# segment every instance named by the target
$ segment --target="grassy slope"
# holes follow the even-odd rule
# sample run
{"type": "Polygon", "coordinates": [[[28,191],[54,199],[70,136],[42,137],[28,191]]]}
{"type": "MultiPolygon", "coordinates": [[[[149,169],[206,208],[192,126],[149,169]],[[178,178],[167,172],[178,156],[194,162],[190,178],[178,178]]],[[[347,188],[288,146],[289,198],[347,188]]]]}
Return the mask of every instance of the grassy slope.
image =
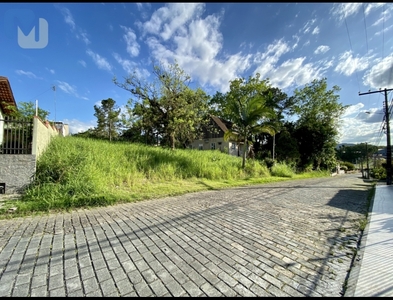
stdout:
{"type": "Polygon", "coordinates": [[[288,166],[278,164],[271,172],[263,165],[256,161],[248,161],[245,171],[241,169],[241,158],[232,156],[215,151],[203,151],[184,149],[171,150],[162,148],[121,142],[111,142],[87,139],[69,136],[65,138],[55,138],[37,162],[36,180],[20,200],[7,203],[0,208],[0,217],[8,217],[7,211],[11,205],[17,208],[17,212],[12,214],[12,217],[26,215],[38,212],[44,212],[82,207],[101,206],[124,202],[129,202],[210,189],[216,189],[244,185],[266,183],[276,181],[314,177],[329,176],[329,173],[317,173],[295,174],[288,166]]]}

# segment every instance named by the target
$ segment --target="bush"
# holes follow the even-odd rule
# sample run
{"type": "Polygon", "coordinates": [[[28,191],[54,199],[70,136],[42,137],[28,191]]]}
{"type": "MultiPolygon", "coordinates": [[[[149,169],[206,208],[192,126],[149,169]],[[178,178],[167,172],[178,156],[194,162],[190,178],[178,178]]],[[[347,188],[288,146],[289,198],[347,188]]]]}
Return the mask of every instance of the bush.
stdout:
{"type": "Polygon", "coordinates": [[[275,163],[271,169],[271,172],[272,176],[283,177],[292,177],[296,174],[295,173],[291,167],[283,163],[275,163]]]}
{"type": "Polygon", "coordinates": [[[270,169],[274,166],[274,162],[275,163],[273,159],[271,158],[266,157],[265,159],[264,157],[264,161],[268,169],[270,169]]]}
{"type": "Polygon", "coordinates": [[[371,177],[372,177],[379,180],[382,179],[386,179],[386,169],[382,167],[378,167],[380,168],[374,168],[370,170],[370,173],[371,177]]]}
{"type": "Polygon", "coordinates": [[[341,162],[340,164],[340,168],[346,171],[353,171],[355,169],[355,165],[353,163],[347,162],[341,162]],[[345,167],[346,167],[346,169],[342,168],[345,167]]]}

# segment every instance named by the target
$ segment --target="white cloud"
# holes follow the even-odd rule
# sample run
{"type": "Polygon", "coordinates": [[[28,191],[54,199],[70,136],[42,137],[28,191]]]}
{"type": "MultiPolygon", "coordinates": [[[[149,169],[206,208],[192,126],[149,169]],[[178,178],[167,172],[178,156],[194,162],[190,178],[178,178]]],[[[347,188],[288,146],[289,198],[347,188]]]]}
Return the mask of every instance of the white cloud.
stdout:
{"type": "Polygon", "coordinates": [[[315,49],[314,54],[321,54],[325,53],[330,50],[330,47],[325,45],[322,45],[318,46],[316,50],[315,49]]]}
{"type": "Polygon", "coordinates": [[[87,100],[88,100],[88,98],[83,96],[81,96],[78,94],[75,86],[72,86],[68,83],[63,81],[59,81],[57,80],[58,85],[57,85],[62,91],[75,97],[80,99],[87,100]]]}
{"type": "Polygon", "coordinates": [[[356,15],[359,11],[361,9],[362,3],[335,3],[333,7],[330,12],[339,22],[340,23],[346,19],[344,18],[350,17],[348,16],[356,15]]]}
{"type": "Polygon", "coordinates": [[[99,69],[107,70],[108,71],[112,71],[112,67],[108,61],[103,57],[102,57],[98,54],[88,49],[86,52],[93,60],[99,69]]]}
{"type": "Polygon", "coordinates": [[[367,142],[371,144],[376,144],[376,145],[380,142],[379,135],[383,114],[381,113],[381,109],[371,108],[366,111],[363,103],[358,103],[348,107],[345,112],[341,119],[341,126],[339,130],[340,134],[340,142],[351,143],[358,143],[367,142]]]}
{"type": "Polygon", "coordinates": [[[51,74],[55,74],[55,71],[52,69],[45,68],[47,69],[45,70],[48,70],[51,74]]]}
{"type": "Polygon", "coordinates": [[[229,87],[229,81],[237,77],[251,66],[251,55],[244,55],[240,52],[236,53],[232,55],[224,54],[219,58],[222,47],[223,40],[222,35],[219,31],[219,27],[221,22],[221,15],[210,15],[205,18],[200,18],[204,8],[204,4],[171,4],[157,10],[148,21],[140,25],[145,35],[151,34],[145,39],[146,43],[151,50],[153,58],[163,62],[164,64],[171,63],[176,60],[181,68],[192,77],[192,80],[197,79],[202,86],[214,87],[224,91],[229,87]],[[171,47],[168,47],[166,43],[170,43],[171,47]]]}
{"type": "Polygon", "coordinates": [[[64,17],[64,21],[71,27],[72,32],[76,31],[75,30],[79,31],[75,35],[77,39],[81,40],[87,45],[91,43],[89,39],[88,38],[88,34],[83,30],[77,27],[74,19],[69,9],[65,8],[66,7],[61,7],[60,10],[64,17]]]}
{"type": "Polygon", "coordinates": [[[363,103],[359,103],[355,105],[351,105],[347,107],[342,117],[345,117],[356,114],[356,115],[359,114],[360,109],[364,107],[364,105],[363,103]]]}
{"type": "Polygon", "coordinates": [[[33,72],[20,70],[16,70],[16,72],[15,70],[16,74],[20,75],[24,75],[30,78],[35,79],[43,79],[40,77],[36,76],[33,72]]]}
{"type": "Polygon", "coordinates": [[[369,58],[367,57],[353,57],[351,51],[347,51],[345,52],[339,56],[339,62],[334,70],[334,71],[344,75],[349,76],[356,72],[356,71],[360,71],[364,70],[368,67],[369,63],[369,58]]]}
{"type": "Polygon", "coordinates": [[[91,43],[87,36],[87,33],[81,30],[80,29],[80,33],[76,35],[78,39],[80,39],[87,45],[91,43]]]}
{"type": "Polygon", "coordinates": [[[62,122],[69,125],[69,128],[70,134],[74,134],[84,132],[90,128],[95,128],[97,124],[96,121],[91,121],[87,123],[74,119],[64,119],[62,122]]]}
{"type": "Polygon", "coordinates": [[[365,8],[364,11],[365,15],[367,16],[371,11],[383,6],[386,3],[367,3],[365,8]]]}
{"type": "Polygon", "coordinates": [[[86,62],[83,60],[79,60],[78,63],[82,65],[84,67],[86,67],[86,62]]]}
{"type": "Polygon", "coordinates": [[[64,17],[64,21],[70,26],[72,30],[75,30],[75,26],[76,27],[74,19],[69,9],[62,7],[64,8],[60,8],[61,11],[64,17]]]}
{"type": "Polygon", "coordinates": [[[271,73],[267,74],[269,79],[273,86],[276,86],[282,89],[293,87],[306,84],[310,82],[314,79],[317,79],[321,77],[321,70],[310,63],[303,64],[305,60],[305,57],[290,59],[284,62],[280,65],[274,68],[275,69],[271,73]]]}
{"type": "Polygon", "coordinates": [[[393,83],[393,53],[382,60],[376,60],[373,64],[372,68],[365,73],[363,80],[364,85],[374,89],[384,88],[388,88],[392,87],[393,83]]]}
{"type": "Polygon", "coordinates": [[[341,118],[341,125],[339,129],[340,135],[340,143],[362,143],[367,142],[371,144],[375,144],[377,145],[380,141],[378,133],[380,128],[380,124],[376,123],[367,123],[355,117],[351,118],[341,118]]]}
{"type": "Polygon", "coordinates": [[[315,35],[319,33],[320,31],[319,27],[317,25],[312,32],[312,35],[315,35]]]}
{"type": "Polygon", "coordinates": [[[316,21],[316,19],[313,19],[309,21],[304,25],[303,29],[302,29],[304,34],[308,33],[309,31],[310,33],[311,27],[316,21]]]}
{"type": "Polygon", "coordinates": [[[172,37],[172,35],[178,31],[183,32],[184,26],[188,23],[194,18],[200,18],[201,15],[206,4],[200,3],[170,3],[165,6],[160,8],[154,12],[150,20],[146,22],[142,25],[144,33],[145,35],[147,33],[159,35],[165,41],[172,37]]]}
{"type": "Polygon", "coordinates": [[[389,25],[391,26],[386,27],[382,30],[375,33],[375,35],[380,35],[386,32],[392,28],[393,28],[393,25],[389,25]]]}
{"type": "Polygon", "coordinates": [[[296,48],[298,45],[298,43],[300,39],[300,37],[296,35],[291,36],[295,39],[296,39],[296,41],[294,45],[292,46],[292,50],[296,48]]]}
{"type": "Polygon", "coordinates": [[[124,26],[120,26],[125,32],[124,36],[123,34],[123,39],[125,40],[127,47],[127,52],[133,57],[134,57],[138,56],[140,47],[136,40],[136,35],[132,29],[124,26]]]}
{"type": "Polygon", "coordinates": [[[272,71],[276,68],[276,64],[282,55],[290,51],[290,48],[287,43],[281,39],[274,42],[268,46],[266,51],[262,53],[259,52],[255,54],[254,59],[254,63],[258,66],[253,73],[259,73],[263,79],[264,78],[269,77],[272,71]]]}
{"type": "Polygon", "coordinates": [[[132,61],[126,59],[122,59],[120,55],[116,53],[113,53],[113,56],[115,59],[122,67],[127,73],[131,73],[135,72],[138,77],[142,77],[146,78],[150,76],[150,74],[146,69],[142,68],[138,68],[138,64],[132,61]]]}

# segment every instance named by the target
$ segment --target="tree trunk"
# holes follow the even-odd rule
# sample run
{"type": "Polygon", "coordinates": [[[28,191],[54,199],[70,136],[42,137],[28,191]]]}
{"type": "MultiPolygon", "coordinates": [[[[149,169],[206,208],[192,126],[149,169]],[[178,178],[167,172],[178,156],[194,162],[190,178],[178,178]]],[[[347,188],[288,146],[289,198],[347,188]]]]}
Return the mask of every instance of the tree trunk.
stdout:
{"type": "Polygon", "coordinates": [[[175,139],[173,131],[171,134],[170,132],[170,142],[172,150],[176,149],[175,148],[175,139]]]}
{"type": "Polygon", "coordinates": [[[247,134],[244,140],[243,150],[243,154],[242,167],[243,169],[245,168],[245,164],[247,152],[247,134]]]}

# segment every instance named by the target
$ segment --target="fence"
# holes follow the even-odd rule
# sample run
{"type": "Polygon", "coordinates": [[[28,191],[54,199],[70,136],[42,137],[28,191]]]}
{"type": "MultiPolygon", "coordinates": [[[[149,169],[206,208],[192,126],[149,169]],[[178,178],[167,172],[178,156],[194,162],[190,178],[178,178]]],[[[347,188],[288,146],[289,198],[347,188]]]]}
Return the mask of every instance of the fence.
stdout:
{"type": "Polygon", "coordinates": [[[5,116],[4,119],[0,119],[0,154],[32,154],[33,130],[33,119],[23,119],[9,116],[5,116]]]}

